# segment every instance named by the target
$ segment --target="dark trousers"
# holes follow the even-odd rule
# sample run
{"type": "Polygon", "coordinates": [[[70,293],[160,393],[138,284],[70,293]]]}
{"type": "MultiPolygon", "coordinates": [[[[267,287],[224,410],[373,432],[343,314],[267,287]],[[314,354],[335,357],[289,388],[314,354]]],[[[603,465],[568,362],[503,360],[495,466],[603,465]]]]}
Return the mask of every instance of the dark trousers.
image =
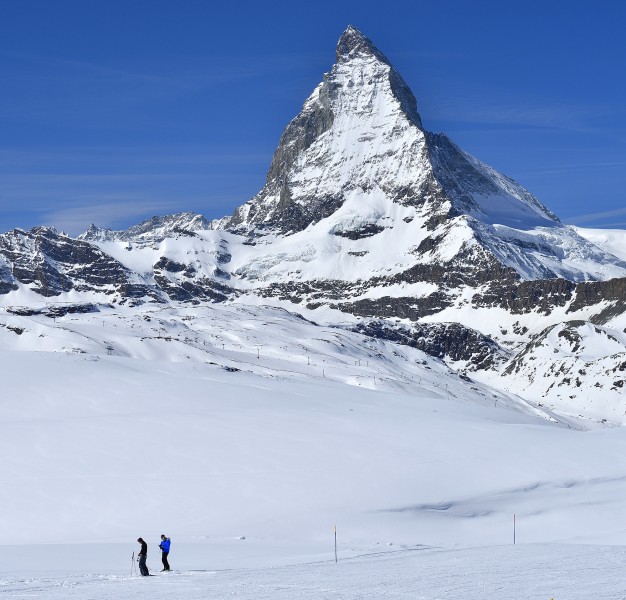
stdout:
{"type": "Polygon", "coordinates": [[[149,574],[148,567],[147,569],[146,562],[146,555],[139,554],[138,559],[139,569],[142,576],[148,576],[149,574]]]}
{"type": "Polygon", "coordinates": [[[170,566],[168,562],[168,552],[162,552],[162,562],[165,570],[169,571],[170,570],[170,566]]]}

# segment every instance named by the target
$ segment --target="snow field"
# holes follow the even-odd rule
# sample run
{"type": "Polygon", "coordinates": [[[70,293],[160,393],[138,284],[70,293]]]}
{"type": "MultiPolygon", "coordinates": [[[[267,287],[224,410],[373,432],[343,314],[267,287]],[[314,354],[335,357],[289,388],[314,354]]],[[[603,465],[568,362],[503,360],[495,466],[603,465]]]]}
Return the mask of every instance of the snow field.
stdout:
{"type": "MultiPolygon", "coordinates": [[[[450,376],[448,393],[427,379],[383,380],[380,390],[347,384],[349,377],[330,379],[293,374],[230,372],[214,364],[135,359],[56,353],[11,352],[2,354],[4,401],[0,406],[0,449],[5,457],[0,501],[10,517],[3,531],[6,543],[113,541],[134,538],[146,531],[166,529],[178,538],[201,536],[319,541],[336,522],[348,542],[365,546],[373,542],[439,545],[501,544],[510,540],[512,513],[518,513],[519,539],[526,542],[585,541],[620,543],[625,529],[614,526],[626,516],[620,502],[625,486],[624,431],[620,429],[581,432],[526,414],[510,399],[485,398],[478,387],[472,398],[450,376]]],[[[445,382],[447,372],[424,373],[445,382]]],[[[400,376],[403,357],[395,357],[400,376]]]]}
{"type": "MultiPolygon", "coordinates": [[[[20,597],[56,599],[87,598],[135,600],[148,597],[159,600],[175,597],[193,600],[232,597],[248,600],[307,600],[384,598],[391,600],[432,600],[444,598],[448,600],[545,600],[623,600],[626,596],[623,580],[623,565],[626,560],[625,547],[541,544],[444,550],[427,548],[408,548],[341,559],[338,564],[327,560],[304,564],[281,564],[271,568],[204,569],[176,571],[147,578],[135,577],[121,569],[106,572],[102,569],[88,572],[64,571],[26,576],[20,571],[0,574],[0,591],[8,597],[20,597]]],[[[92,547],[78,546],[79,550],[90,555],[91,562],[106,568],[113,554],[100,544],[92,547]]],[[[52,546],[46,552],[40,547],[26,547],[28,553],[36,552],[35,558],[78,554],[69,547],[52,546]]],[[[16,556],[24,553],[0,547],[2,563],[13,567],[16,556]]]]}
{"type": "Polygon", "coordinates": [[[468,383],[424,353],[330,328],[318,327],[278,309],[229,306],[107,311],[58,318],[0,315],[1,402],[0,407],[0,503],[5,517],[0,550],[0,590],[9,597],[76,598],[206,597],[275,598],[591,598],[619,598],[626,531],[626,432],[622,427],[582,431],[579,425],[476,382],[468,383]],[[130,579],[130,558],[139,535],[149,541],[149,566],[159,568],[157,541],[162,532],[174,539],[171,563],[178,572],[148,579],[130,579]],[[333,525],[338,525],[339,565],[333,563],[333,525]],[[512,548],[512,514],[517,516],[517,547],[512,548]]]}

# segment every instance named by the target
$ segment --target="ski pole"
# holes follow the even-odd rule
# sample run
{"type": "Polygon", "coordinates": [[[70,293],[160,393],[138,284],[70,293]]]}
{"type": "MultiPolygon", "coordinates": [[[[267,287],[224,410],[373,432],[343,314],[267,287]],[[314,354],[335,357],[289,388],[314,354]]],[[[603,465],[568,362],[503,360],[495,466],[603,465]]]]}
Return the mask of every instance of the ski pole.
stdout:
{"type": "Polygon", "coordinates": [[[130,577],[132,578],[133,575],[134,559],[135,554],[133,550],[131,561],[131,572],[130,577]]]}

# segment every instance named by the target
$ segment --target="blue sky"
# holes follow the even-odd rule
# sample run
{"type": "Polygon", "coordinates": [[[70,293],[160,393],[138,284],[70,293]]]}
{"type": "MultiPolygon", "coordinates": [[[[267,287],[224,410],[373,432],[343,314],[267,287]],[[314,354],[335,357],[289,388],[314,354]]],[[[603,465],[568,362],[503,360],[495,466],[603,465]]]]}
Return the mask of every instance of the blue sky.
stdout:
{"type": "Polygon", "coordinates": [[[413,89],[424,124],[430,131],[443,131],[467,151],[522,183],[565,222],[590,227],[626,227],[626,3],[607,1],[486,1],[339,2],[239,2],[111,0],[3,0],[0,4],[0,231],[47,224],[77,235],[90,224],[122,229],[154,215],[191,210],[212,218],[228,214],[260,189],[282,130],[333,62],[336,40],[349,23],[358,27],[387,55],[413,89]]]}

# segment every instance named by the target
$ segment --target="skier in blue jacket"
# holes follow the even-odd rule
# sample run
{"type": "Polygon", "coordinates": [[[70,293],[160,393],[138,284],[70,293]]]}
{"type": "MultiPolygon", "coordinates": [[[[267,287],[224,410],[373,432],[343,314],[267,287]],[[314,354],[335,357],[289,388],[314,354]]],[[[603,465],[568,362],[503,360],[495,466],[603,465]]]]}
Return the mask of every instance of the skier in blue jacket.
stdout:
{"type": "Polygon", "coordinates": [[[161,536],[161,543],[158,545],[162,552],[162,559],[163,567],[162,571],[170,571],[170,566],[168,560],[168,556],[170,549],[171,540],[163,534],[161,536]]]}

